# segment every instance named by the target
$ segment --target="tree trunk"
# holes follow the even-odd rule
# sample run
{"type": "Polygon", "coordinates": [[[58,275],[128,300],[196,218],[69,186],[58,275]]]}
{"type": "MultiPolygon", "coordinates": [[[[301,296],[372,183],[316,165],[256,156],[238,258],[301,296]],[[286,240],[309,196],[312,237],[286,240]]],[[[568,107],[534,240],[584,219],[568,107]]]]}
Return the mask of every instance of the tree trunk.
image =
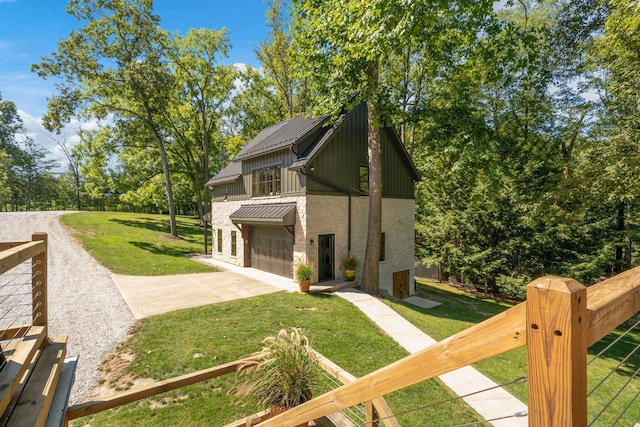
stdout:
{"type": "MultiPolygon", "coordinates": [[[[369,179],[369,204],[367,241],[362,282],[362,287],[366,292],[377,294],[379,290],[379,265],[381,236],[382,194],[381,127],[380,112],[376,100],[372,99],[368,106],[368,145],[369,179]]],[[[378,62],[371,62],[369,66],[369,89],[375,95],[378,78],[378,62]]]]}
{"type": "Polygon", "coordinates": [[[625,233],[624,244],[623,267],[623,271],[631,269],[632,255],[632,243],[631,239],[632,225],[632,202],[628,200],[625,203],[625,233]]]}
{"type": "Polygon", "coordinates": [[[170,221],[170,232],[173,237],[178,237],[176,221],[176,216],[175,207],[172,189],[172,184],[170,178],[170,174],[168,160],[164,144],[157,134],[155,137],[161,156],[161,160],[164,174],[168,205],[170,221]]]}
{"type": "Polygon", "coordinates": [[[625,230],[625,206],[624,202],[620,202],[618,205],[616,223],[616,228],[618,237],[616,238],[615,259],[614,270],[614,274],[618,274],[624,271],[623,257],[624,253],[624,245],[621,241],[622,236],[625,230]]]}

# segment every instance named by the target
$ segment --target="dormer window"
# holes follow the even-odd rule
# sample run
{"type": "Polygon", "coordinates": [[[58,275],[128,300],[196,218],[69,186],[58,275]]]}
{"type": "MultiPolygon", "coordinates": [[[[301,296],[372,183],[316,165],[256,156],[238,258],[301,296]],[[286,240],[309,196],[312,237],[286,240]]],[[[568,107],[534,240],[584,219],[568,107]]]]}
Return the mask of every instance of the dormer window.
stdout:
{"type": "Polygon", "coordinates": [[[252,170],[252,196],[255,197],[280,195],[281,191],[281,165],[277,165],[265,168],[252,170]]]}

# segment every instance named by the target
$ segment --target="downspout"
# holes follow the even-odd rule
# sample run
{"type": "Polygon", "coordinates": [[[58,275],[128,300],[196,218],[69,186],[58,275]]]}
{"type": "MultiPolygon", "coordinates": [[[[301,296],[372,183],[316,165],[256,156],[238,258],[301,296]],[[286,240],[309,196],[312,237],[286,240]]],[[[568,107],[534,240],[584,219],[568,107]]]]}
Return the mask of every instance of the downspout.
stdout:
{"type": "Polygon", "coordinates": [[[351,225],[352,217],[352,195],[350,192],[348,195],[348,255],[351,255],[351,233],[352,223],[351,225]]]}

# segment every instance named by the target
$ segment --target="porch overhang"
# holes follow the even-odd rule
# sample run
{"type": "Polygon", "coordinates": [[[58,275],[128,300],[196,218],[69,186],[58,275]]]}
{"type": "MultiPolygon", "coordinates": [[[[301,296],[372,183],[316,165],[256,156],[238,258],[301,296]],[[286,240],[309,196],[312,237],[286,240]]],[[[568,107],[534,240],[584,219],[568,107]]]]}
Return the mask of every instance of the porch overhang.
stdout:
{"type": "Polygon", "coordinates": [[[259,204],[255,205],[244,205],[230,215],[231,221],[236,225],[240,224],[264,226],[280,226],[289,227],[295,225],[296,221],[296,204],[259,204]]]}

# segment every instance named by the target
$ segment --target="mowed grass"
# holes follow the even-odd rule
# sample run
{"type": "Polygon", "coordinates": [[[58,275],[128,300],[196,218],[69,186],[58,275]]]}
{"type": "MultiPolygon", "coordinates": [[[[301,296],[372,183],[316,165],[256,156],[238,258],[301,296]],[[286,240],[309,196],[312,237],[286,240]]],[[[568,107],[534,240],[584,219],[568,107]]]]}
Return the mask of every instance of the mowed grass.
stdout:
{"type": "Polygon", "coordinates": [[[179,240],[170,235],[169,218],[165,215],[105,212],[81,212],[62,216],[62,223],[73,229],[71,233],[95,259],[115,274],[146,276],[180,274],[215,271],[214,268],[187,258],[189,254],[204,252],[203,229],[197,225],[197,220],[189,217],[177,217],[179,240]]]}
{"type": "MultiPolygon", "coordinates": [[[[640,420],[640,353],[635,351],[640,344],[640,330],[635,328],[602,356],[590,363],[587,372],[587,389],[590,394],[588,401],[588,420],[595,426],[612,426],[620,415],[619,425],[633,425],[640,420]]],[[[396,300],[387,300],[388,305],[424,332],[439,341],[448,337],[509,308],[513,304],[468,294],[445,285],[433,283],[417,283],[417,291],[422,297],[443,303],[439,306],[431,309],[424,309],[396,300]]],[[[523,347],[477,363],[473,366],[498,384],[508,384],[517,379],[527,376],[527,346],[523,347]]],[[[626,322],[590,348],[587,360],[590,360],[616,338],[621,336],[638,318],[626,322]]],[[[507,390],[523,402],[528,400],[526,383],[506,385],[507,390]]]]}
{"type": "MultiPolygon", "coordinates": [[[[136,357],[127,371],[137,376],[162,380],[233,361],[260,349],[263,338],[277,333],[280,329],[294,326],[301,327],[315,349],[356,376],[362,376],[406,356],[407,352],[385,334],[349,302],[332,295],[287,293],[283,292],[174,312],[141,320],[134,334],[121,347],[132,351],[136,357]]],[[[237,378],[233,374],[98,414],[78,421],[95,426],[221,426],[254,413],[261,408],[238,406],[227,393],[237,378]]],[[[451,399],[452,395],[436,380],[431,380],[385,396],[393,411],[398,414],[408,410],[420,409],[397,417],[404,426],[451,426],[480,420],[460,399],[420,410],[423,406],[451,399]]]]}

